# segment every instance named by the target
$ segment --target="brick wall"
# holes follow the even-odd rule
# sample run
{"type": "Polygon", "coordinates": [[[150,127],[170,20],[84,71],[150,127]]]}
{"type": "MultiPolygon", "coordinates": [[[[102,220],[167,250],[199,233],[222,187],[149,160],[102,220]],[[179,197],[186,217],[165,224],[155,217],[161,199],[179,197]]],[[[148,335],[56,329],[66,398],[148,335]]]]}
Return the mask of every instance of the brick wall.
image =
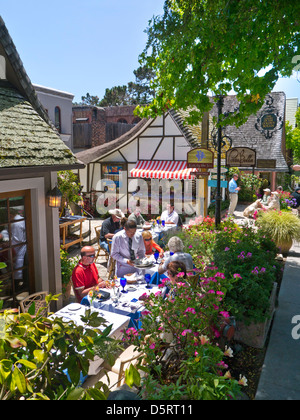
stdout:
{"type": "Polygon", "coordinates": [[[135,106],[108,107],[104,108],[89,106],[75,106],[73,109],[73,125],[84,124],[91,124],[91,130],[82,130],[74,129],[74,134],[76,137],[76,133],[83,132],[90,133],[91,138],[89,139],[75,138],[74,144],[76,145],[77,150],[74,150],[76,153],[79,149],[83,149],[97,146],[118,137],[127,130],[126,123],[120,130],[120,122],[126,121],[128,125],[128,129],[132,128],[132,124],[139,122],[140,118],[135,117],[133,113],[135,106]],[[107,124],[111,126],[112,122],[117,124],[113,131],[117,137],[111,137],[111,133],[108,137],[108,131],[110,134],[113,130],[107,130],[107,124]]]}

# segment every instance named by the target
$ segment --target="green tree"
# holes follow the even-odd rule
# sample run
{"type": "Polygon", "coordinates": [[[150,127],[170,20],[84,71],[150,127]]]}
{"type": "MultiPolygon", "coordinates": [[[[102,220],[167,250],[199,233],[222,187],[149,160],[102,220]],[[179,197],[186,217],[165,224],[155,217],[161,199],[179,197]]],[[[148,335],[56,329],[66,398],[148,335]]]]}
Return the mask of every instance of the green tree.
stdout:
{"type": "Polygon", "coordinates": [[[130,98],[128,94],[127,88],[126,84],[122,86],[115,86],[110,89],[108,88],[106,89],[105,94],[103,98],[99,103],[99,106],[105,107],[108,106],[114,106],[129,105],[130,103],[130,98]]]}
{"type": "Polygon", "coordinates": [[[271,91],[280,76],[290,76],[295,65],[293,58],[299,54],[300,34],[300,2],[279,0],[275,2],[270,0],[165,0],[164,14],[153,18],[147,30],[148,41],[139,61],[153,70],[156,75],[151,87],[156,91],[156,96],[147,107],[138,107],[136,113],[144,117],[160,115],[170,107],[177,109],[192,109],[188,121],[192,123],[198,123],[204,112],[210,110],[213,104],[207,95],[226,95],[234,89],[241,104],[235,116],[227,117],[226,123],[243,124],[249,115],[256,113],[263,104],[265,95],[271,91]]]}
{"type": "Polygon", "coordinates": [[[296,128],[292,129],[292,127],[288,122],[286,125],[286,146],[287,148],[292,150],[293,154],[293,158],[294,164],[300,164],[300,109],[299,107],[295,115],[296,119],[296,128]]]}

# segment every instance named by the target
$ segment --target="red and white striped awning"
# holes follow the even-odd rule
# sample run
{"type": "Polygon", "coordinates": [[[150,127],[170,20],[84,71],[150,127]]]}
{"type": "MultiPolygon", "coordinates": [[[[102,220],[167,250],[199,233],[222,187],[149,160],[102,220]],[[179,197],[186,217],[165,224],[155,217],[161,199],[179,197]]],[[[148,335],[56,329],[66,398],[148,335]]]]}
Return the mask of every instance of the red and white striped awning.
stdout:
{"type": "Polygon", "coordinates": [[[191,175],[191,172],[195,172],[198,170],[194,168],[187,168],[187,161],[138,161],[136,167],[130,171],[132,177],[141,178],[147,178],[170,179],[176,179],[180,180],[185,179],[195,179],[194,175],[191,175]]]}

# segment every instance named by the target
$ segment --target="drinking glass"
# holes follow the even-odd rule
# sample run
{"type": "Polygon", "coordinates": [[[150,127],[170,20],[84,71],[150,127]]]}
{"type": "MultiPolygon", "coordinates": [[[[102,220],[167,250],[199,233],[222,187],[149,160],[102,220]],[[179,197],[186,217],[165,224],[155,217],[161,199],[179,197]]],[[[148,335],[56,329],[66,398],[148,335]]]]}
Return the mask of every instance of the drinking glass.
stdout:
{"type": "Polygon", "coordinates": [[[161,223],[164,228],[165,226],[165,219],[164,221],[163,219],[161,223]]]}
{"type": "Polygon", "coordinates": [[[155,252],[154,255],[156,261],[156,265],[158,263],[159,253],[160,252],[155,252]]]}
{"type": "Polygon", "coordinates": [[[151,280],[151,275],[149,274],[145,274],[145,280],[147,284],[146,288],[149,289],[151,289],[151,286],[149,284],[151,280]]]}
{"type": "Polygon", "coordinates": [[[126,278],[122,277],[124,278],[120,278],[120,285],[122,286],[123,290],[120,292],[124,293],[126,293],[128,292],[124,290],[125,286],[126,286],[127,282],[126,278]]]}
{"type": "Polygon", "coordinates": [[[170,252],[170,256],[174,255],[174,252],[170,252]]]}

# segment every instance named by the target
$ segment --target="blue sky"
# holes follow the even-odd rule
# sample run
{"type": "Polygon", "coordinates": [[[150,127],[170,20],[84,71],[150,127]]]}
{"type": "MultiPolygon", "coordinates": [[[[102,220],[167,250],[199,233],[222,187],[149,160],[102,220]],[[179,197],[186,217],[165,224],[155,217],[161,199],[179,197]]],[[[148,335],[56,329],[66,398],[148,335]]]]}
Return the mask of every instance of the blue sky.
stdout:
{"type": "MultiPolygon", "coordinates": [[[[133,71],[139,67],[138,58],[146,43],[147,37],[144,32],[148,25],[148,21],[154,16],[161,14],[163,10],[164,0],[81,0],[52,0],[48,2],[38,0],[14,1],[2,0],[1,9],[1,15],[16,46],[28,75],[33,83],[69,92],[75,95],[74,101],[80,101],[82,96],[88,92],[92,95],[97,95],[102,98],[106,89],[118,85],[122,85],[134,80],[133,71]]],[[[284,91],[288,97],[300,97],[300,83],[292,78],[280,80],[275,87],[274,91],[284,91]]]]}

